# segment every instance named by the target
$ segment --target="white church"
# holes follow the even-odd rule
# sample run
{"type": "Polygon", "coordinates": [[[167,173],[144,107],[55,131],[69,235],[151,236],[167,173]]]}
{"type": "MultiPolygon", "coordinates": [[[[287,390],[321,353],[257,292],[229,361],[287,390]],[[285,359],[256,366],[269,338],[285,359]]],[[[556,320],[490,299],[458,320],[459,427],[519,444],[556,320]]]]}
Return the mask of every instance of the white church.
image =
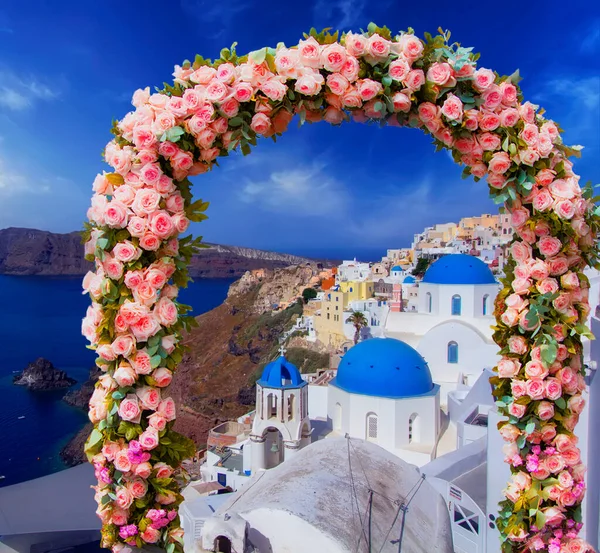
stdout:
{"type": "MultiPolygon", "coordinates": [[[[489,382],[497,351],[491,342],[492,306],[499,287],[486,265],[469,256],[450,255],[432,264],[419,287],[419,313],[391,312],[386,325],[386,337],[361,341],[344,355],[337,369],[304,376],[283,355],[266,366],[257,384],[256,411],[212,430],[209,440],[210,449],[202,469],[202,482],[192,482],[184,494],[186,499],[181,508],[186,551],[256,553],[323,551],[335,553],[380,551],[414,553],[500,553],[500,541],[495,525],[497,506],[510,473],[503,459],[503,442],[495,426],[499,420],[489,382]],[[209,496],[200,492],[209,485],[232,488],[235,492],[209,496]]],[[[596,370],[600,354],[600,342],[585,345],[589,390],[588,404],[578,427],[583,460],[588,467],[588,492],[583,505],[584,537],[597,549],[599,538],[600,478],[600,445],[595,437],[600,416],[600,382],[596,370]]],[[[592,279],[592,308],[598,305],[599,279],[596,273],[592,279]]],[[[600,311],[592,319],[592,331],[600,336],[600,311]]]]}

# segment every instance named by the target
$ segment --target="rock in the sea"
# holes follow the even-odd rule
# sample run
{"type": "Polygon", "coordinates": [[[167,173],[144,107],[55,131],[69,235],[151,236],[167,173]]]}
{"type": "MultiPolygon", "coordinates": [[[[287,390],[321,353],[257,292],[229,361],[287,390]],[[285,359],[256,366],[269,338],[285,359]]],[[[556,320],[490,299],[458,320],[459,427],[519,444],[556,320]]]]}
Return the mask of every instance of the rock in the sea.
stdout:
{"type": "Polygon", "coordinates": [[[90,375],[87,381],[83,383],[79,389],[67,392],[62,399],[68,404],[79,409],[87,410],[89,402],[93,393],[97,379],[103,373],[98,367],[94,366],[90,371],[90,375]]]}
{"type": "Polygon", "coordinates": [[[75,384],[77,381],[67,376],[65,371],[56,369],[51,362],[43,358],[39,358],[34,362],[29,364],[22,373],[16,375],[13,379],[13,384],[18,385],[25,386],[32,390],[53,390],[67,388],[75,384]]]}

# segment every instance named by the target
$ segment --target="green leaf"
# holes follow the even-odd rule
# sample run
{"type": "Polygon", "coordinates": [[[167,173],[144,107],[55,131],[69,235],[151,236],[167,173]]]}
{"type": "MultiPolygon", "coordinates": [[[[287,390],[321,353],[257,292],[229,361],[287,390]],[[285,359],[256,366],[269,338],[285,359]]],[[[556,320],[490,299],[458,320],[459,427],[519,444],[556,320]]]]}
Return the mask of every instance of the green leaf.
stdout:
{"type": "Polygon", "coordinates": [[[125,396],[124,392],[118,390],[114,392],[113,391],[112,397],[113,399],[118,400],[123,399],[125,396]]]}
{"type": "Polygon", "coordinates": [[[101,238],[97,240],[96,245],[99,249],[104,250],[108,247],[109,241],[107,238],[101,238]]]}
{"type": "Polygon", "coordinates": [[[102,441],[104,437],[102,433],[97,429],[93,429],[87,441],[85,448],[86,451],[92,449],[96,446],[102,441]]]}
{"type": "Polygon", "coordinates": [[[392,78],[390,76],[386,76],[382,78],[382,83],[384,87],[388,87],[391,86],[392,82],[392,78]]]}
{"type": "Polygon", "coordinates": [[[516,442],[518,448],[521,449],[523,448],[525,444],[526,438],[524,435],[520,435],[516,442]]]}
{"type": "Polygon", "coordinates": [[[105,505],[111,502],[111,499],[109,495],[104,495],[101,500],[101,504],[104,505],[105,505]]]}
{"type": "Polygon", "coordinates": [[[237,116],[232,118],[229,121],[229,126],[232,127],[237,127],[242,125],[243,121],[243,120],[241,117],[237,116]]]}
{"type": "Polygon", "coordinates": [[[248,57],[251,59],[257,64],[262,64],[265,60],[267,53],[267,48],[265,47],[261,49],[250,53],[249,52],[248,57]]]}
{"type": "Polygon", "coordinates": [[[162,360],[161,356],[159,355],[155,355],[151,357],[151,367],[153,368],[157,368],[160,364],[162,360]]]}
{"type": "Polygon", "coordinates": [[[530,421],[526,426],[525,431],[527,434],[531,434],[535,429],[535,423],[534,421],[530,421]]]}
{"type": "Polygon", "coordinates": [[[160,141],[165,142],[163,141],[177,142],[180,140],[181,136],[185,134],[184,129],[178,126],[176,126],[169,129],[161,136],[160,141]]]}
{"type": "Polygon", "coordinates": [[[556,406],[560,409],[565,409],[566,407],[566,403],[563,397],[559,397],[555,402],[556,406]]]}
{"type": "Polygon", "coordinates": [[[543,512],[538,510],[536,514],[536,526],[539,530],[540,529],[544,528],[545,524],[545,516],[543,512]]]}
{"type": "Polygon", "coordinates": [[[552,365],[556,358],[558,349],[555,344],[545,344],[541,346],[541,356],[543,360],[547,366],[552,365]]]}

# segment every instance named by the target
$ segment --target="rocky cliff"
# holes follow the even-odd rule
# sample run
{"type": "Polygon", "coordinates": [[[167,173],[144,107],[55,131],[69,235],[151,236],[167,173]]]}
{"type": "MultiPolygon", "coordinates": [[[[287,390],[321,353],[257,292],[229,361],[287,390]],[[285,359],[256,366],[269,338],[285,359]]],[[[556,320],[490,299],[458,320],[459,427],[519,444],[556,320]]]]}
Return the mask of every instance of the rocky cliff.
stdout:
{"type": "MultiPolygon", "coordinates": [[[[0,230],[0,274],[19,275],[55,275],[74,276],[83,275],[91,268],[91,264],[85,260],[79,233],[59,234],[33,229],[10,228],[0,230]]],[[[263,268],[269,269],[307,262],[305,258],[291,255],[240,247],[209,244],[208,248],[202,250],[192,259],[190,273],[192,277],[215,278],[224,278],[239,277],[249,270],[263,268]]]]}
{"type": "Polygon", "coordinates": [[[52,390],[68,388],[77,382],[68,376],[65,371],[56,369],[51,362],[43,358],[39,358],[27,366],[22,373],[17,374],[13,379],[13,384],[18,385],[25,386],[31,390],[40,391],[52,390]]]}
{"type": "MultiPolygon", "coordinates": [[[[215,309],[198,317],[199,326],[184,338],[189,349],[178,369],[168,392],[177,401],[178,413],[175,429],[195,440],[199,447],[205,444],[208,431],[220,422],[236,418],[251,410],[255,399],[255,382],[265,365],[277,356],[279,336],[293,325],[294,319],[302,313],[302,303],[293,300],[318,277],[320,269],[315,265],[302,265],[289,268],[247,273],[241,280],[232,285],[226,301],[215,309]],[[272,312],[272,304],[289,303],[288,307],[272,312]],[[295,296],[290,290],[299,291],[295,296]]],[[[86,427],[62,452],[63,458],[71,465],[84,461],[82,445],[91,427],[86,427]]],[[[317,363],[326,366],[328,357],[311,359],[312,364],[301,363],[302,351],[294,347],[299,364],[306,369],[317,363]]]]}

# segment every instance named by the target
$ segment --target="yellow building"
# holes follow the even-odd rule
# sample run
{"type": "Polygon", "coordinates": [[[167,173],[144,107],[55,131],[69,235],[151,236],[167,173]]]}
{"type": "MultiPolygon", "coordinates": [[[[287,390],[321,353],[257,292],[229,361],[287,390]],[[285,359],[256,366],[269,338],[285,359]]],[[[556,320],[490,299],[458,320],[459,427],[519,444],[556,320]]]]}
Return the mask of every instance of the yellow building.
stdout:
{"type": "Polygon", "coordinates": [[[340,290],[344,295],[344,309],[348,306],[349,302],[356,300],[364,300],[374,296],[374,285],[373,281],[347,281],[340,283],[340,290]]]}
{"type": "Polygon", "coordinates": [[[500,215],[483,214],[483,215],[475,217],[467,217],[460,220],[458,236],[462,239],[473,239],[473,232],[477,227],[488,228],[501,234],[502,224],[500,215]]]}
{"type": "Polygon", "coordinates": [[[338,348],[347,340],[344,335],[343,331],[344,319],[344,306],[348,296],[343,291],[330,291],[325,293],[325,297],[321,304],[320,315],[314,316],[314,325],[317,339],[321,342],[327,345],[338,348]]]}

